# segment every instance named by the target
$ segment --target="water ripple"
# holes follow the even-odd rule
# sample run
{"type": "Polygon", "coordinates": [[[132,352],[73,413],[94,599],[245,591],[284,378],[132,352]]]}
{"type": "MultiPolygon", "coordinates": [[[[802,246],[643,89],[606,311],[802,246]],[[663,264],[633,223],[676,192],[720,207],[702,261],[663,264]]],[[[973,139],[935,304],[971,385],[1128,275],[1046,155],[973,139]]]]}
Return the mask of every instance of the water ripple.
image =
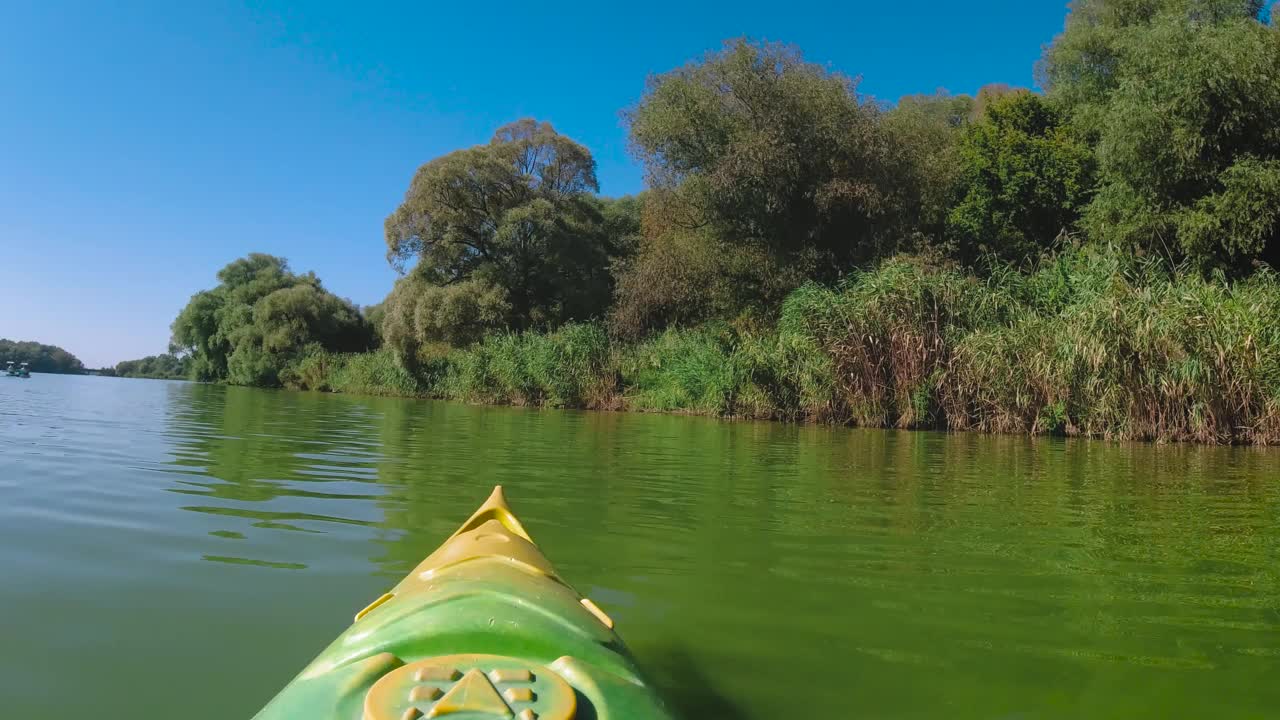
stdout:
{"type": "Polygon", "coordinates": [[[249,716],[366,603],[412,568],[468,515],[493,484],[504,483],[526,525],[566,578],[608,609],[646,668],[681,707],[712,707],[730,720],[794,717],[796,692],[803,692],[807,717],[1266,718],[1280,705],[1280,485],[1280,453],[1258,449],[1167,447],[716,422],[693,418],[528,410],[157,382],[43,376],[0,386],[0,578],[0,605],[15,622],[0,647],[0,696],[13,716],[47,716],[47,697],[63,697],[62,714],[129,716],[143,678],[155,705],[180,706],[194,719],[249,716]],[[68,697],[57,671],[68,656],[95,668],[68,697]],[[195,707],[212,680],[223,690],[195,707]]]}

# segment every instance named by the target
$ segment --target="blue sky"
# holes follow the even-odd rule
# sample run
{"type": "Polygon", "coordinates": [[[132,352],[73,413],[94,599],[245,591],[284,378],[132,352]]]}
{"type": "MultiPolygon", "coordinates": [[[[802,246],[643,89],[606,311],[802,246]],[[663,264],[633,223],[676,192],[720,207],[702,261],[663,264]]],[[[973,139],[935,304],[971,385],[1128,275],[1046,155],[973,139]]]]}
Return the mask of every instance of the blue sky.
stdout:
{"type": "Polygon", "coordinates": [[[230,260],[254,250],[285,256],[297,271],[315,270],[331,290],[362,305],[381,301],[396,277],[384,261],[383,218],[396,207],[418,165],[450,150],[486,141],[495,127],[524,115],[544,119],[593,150],[605,194],[626,194],[642,188],[641,170],[628,154],[619,112],[640,97],[647,76],[675,67],[742,34],[797,44],[808,59],[863,78],[862,91],[883,101],[940,88],[968,94],[990,81],[1030,86],[1040,49],[1063,27],[1065,0],[858,2],[433,3],[279,2],[60,2],[56,0],[0,0],[0,336],[62,345],[94,367],[165,350],[170,322],[192,293],[215,284],[214,273],[230,260]]]}

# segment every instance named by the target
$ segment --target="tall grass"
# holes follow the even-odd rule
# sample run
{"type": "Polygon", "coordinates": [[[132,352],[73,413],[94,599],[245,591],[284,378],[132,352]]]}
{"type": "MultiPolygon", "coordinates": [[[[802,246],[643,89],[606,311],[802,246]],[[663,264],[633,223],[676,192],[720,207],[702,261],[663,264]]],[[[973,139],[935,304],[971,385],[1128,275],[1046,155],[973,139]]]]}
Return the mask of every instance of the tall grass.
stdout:
{"type": "Polygon", "coordinates": [[[958,340],[974,329],[1003,323],[1016,303],[1006,292],[955,270],[934,268],[910,259],[894,259],[875,270],[854,273],[840,288],[831,289],[813,285],[800,288],[785,302],[780,323],[829,358],[836,396],[830,399],[832,417],[861,425],[904,428],[935,427],[944,421],[937,390],[943,383],[958,340]]]}
{"type": "Polygon", "coordinates": [[[983,281],[952,269],[924,267],[905,260],[890,261],[877,270],[856,275],[841,289],[803,288],[788,301],[783,320],[804,326],[836,366],[837,404],[849,422],[876,426],[931,427],[999,432],[1058,433],[1115,438],[1259,443],[1280,441],[1280,332],[1271,321],[1280,309],[1280,282],[1268,271],[1237,283],[1134,259],[1100,248],[1069,250],[1028,274],[999,269],[983,281]]]}
{"type": "Polygon", "coordinates": [[[334,353],[318,351],[306,355],[298,362],[281,373],[281,383],[290,388],[372,395],[405,396],[429,395],[429,387],[400,365],[391,350],[383,349],[369,353],[334,353]]]}
{"type": "Polygon", "coordinates": [[[621,370],[625,385],[626,406],[635,410],[726,415],[734,414],[742,382],[733,339],[727,329],[712,326],[694,330],[670,329],[650,339],[627,349],[620,358],[621,370]]]}
{"type": "Polygon", "coordinates": [[[612,362],[609,338],[601,326],[592,324],[572,324],[546,334],[534,333],[493,335],[467,349],[449,354],[449,367],[436,387],[437,396],[476,402],[563,407],[612,408],[617,396],[617,373],[612,362]]]}
{"type": "Polygon", "coordinates": [[[1182,270],[1170,272],[1153,263],[1119,260],[1116,255],[1079,250],[1047,264],[1023,283],[1033,291],[1056,285],[1064,291],[1052,302],[1028,303],[1007,323],[967,335],[956,345],[956,360],[941,393],[951,427],[1004,432],[1057,432],[1103,437],[1212,442],[1272,443],[1280,440],[1280,331],[1273,322],[1280,310],[1280,282],[1266,271],[1238,284],[1182,270]]]}
{"type": "Polygon", "coordinates": [[[787,298],[775,328],[747,331],[722,323],[668,330],[636,343],[617,345],[598,324],[573,324],[552,332],[492,335],[465,349],[434,348],[419,354],[411,374],[386,350],[364,355],[311,354],[282,376],[290,387],[377,394],[416,395],[486,403],[632,410],[843,423],[869,426],[1087,435],[1100,437],[1219,443],[1280,443],[1280,298],[1280,279],[1266,270],[1237,283],[1134,259],[1102,248],[1069,250],[1027,273],[997,267],[981,276],[911,258],[897,258],[853,275],[838,287],[804,286],[787,298]]]}

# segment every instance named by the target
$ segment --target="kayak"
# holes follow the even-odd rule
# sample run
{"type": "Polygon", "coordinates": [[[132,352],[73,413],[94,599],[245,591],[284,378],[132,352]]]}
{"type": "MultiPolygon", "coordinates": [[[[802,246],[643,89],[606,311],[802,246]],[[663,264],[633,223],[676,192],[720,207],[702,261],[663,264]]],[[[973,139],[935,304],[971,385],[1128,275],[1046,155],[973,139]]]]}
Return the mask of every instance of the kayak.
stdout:
{"type": "Polygon", "coordinates": [[[671,720],[657,695],[644,680],[606,613],[562,580],[512,512],[499,485],[474,515],[396,586],[355,615],[355,622],[257,714],[254,720],[417,720],[424,717],[460,720],[671,720]]]}

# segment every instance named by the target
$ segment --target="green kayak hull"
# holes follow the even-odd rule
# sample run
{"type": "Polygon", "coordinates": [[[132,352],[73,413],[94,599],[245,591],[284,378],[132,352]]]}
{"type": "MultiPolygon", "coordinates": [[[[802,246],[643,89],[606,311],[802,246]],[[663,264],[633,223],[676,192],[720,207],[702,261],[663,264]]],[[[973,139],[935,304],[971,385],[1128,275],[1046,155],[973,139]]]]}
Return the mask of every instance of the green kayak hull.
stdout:
{"type": "Polygon", "coordinates": [[[356,615],[356,621],[255,716],[257,720],[411,720],[441,717],[451,720],[669,720],[670,716],[642,676],[606,614],[561,579],[511,511],[499,487],[462,527],[397,585],[356,615]]]}

